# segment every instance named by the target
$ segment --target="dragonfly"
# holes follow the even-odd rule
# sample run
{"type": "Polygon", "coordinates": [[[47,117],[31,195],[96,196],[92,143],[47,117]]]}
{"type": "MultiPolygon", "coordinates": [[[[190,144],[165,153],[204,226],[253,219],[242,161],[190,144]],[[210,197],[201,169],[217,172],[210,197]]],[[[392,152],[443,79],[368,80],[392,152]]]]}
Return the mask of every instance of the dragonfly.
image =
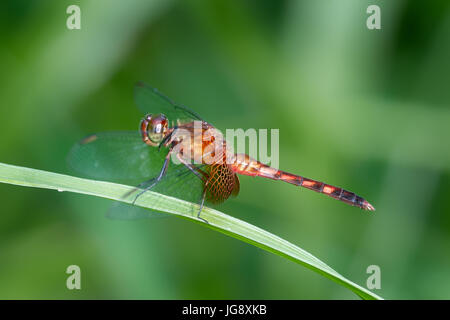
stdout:
{"type": "Polygon", "coordinates": [[[136,188],[124,195],[123,198],[132,197],[131,205],[116,201],[107,216],[114,219],[131,219],[162,215],[134,205],[140,196],[149,190],[200,204],[196,218],[208,222],[200,216],[205,203],[219,204],[238,194],[240,189],[239,175],[267,178],[282,181],[317,192],[364,210],[375,211],[374,207],[362,197],[350,191],[322,182],[286,172],[269,166],[245,154],[236,154],[229,148],[220,131],[187,107],[176,103],[159,91],[143,82],[138,82],[134,89],[135,104],[145,116],[141,119],[138,131],[104,132],[87,136],[74,146],[69,155],[69,164],[74,170],[92,178],[109,181],[135,183],[136,188]]]}

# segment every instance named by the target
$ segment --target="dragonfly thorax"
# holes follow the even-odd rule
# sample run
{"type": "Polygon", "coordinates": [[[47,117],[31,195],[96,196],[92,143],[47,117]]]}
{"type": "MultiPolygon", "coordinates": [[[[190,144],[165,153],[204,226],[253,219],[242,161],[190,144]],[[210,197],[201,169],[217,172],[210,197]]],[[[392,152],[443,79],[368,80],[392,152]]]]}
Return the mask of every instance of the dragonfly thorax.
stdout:
{"type": "Polygon", "coordinates": [[[142,137],[145,143],[151,146],[157,146],[161,143],[168,132],[169,127],[167,117],[163,114],[148,114],[141,120],[140,127],[142,137]]]}

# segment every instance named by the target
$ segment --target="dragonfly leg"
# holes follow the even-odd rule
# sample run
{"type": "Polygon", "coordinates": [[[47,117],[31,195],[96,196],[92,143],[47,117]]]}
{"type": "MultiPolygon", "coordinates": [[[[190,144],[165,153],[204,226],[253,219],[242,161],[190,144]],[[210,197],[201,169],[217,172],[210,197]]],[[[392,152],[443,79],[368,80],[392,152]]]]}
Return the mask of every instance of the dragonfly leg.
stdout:
{"type": "Polygon", "coordinates": [[[208,184],[209,180],[207,173],[206,173],[202,170],[191,164],[186,161],[178,154],[177,157],[181,163],[185,165],[189,170],[202,180],[204,181],[206,180],[205,184],[205,188],[202,194],[202,197],[200,202],[200,206],[199,210],[197,214],[197,218],[203,221],[208,224],[210,223],[205,219],[201,217],[200,216],[201,212],[203,208],[206,195],[206,185],[208,184]]]}
{"type": "Polygon", "coordinates": [[[203,221],[208,224],[210,223],[205,219],[200,217],[201,212],[203,208],[205,199],[206,198],[207,186],[208,185],[210,181],[210,176],[206,181],[204,187],[204,192],[203,190],[200,206],[200,208],[197,215],[197,218],[203,221]]]}
{"type": "MultiPolygon", "coordinates": [[[[206,195],[206,184],[205,186],[205,190],[203,191],[201,201],[199,210],[197,214],[197,218],[203,221],[208,224],[210,223],[205,219],[201,217],[200,216],[201,212],[203,208],[206,195]]],[[[205,183],[207,184],[209,181],[209,180],[205,183]]]]}
{"type": "Polygon", "coordinates": [[[202,180],[204,180],[208,177],[207,173],[202,170],[199,168],[191,164],[184,159],[182,157],[180,154],[177,154],[177,157],[180,162],[184,165],[193,173],[202,180]]]}
{"type": "Polygon", "coordinates": [[[145,187],[142,191],[137,194],[132,202],[132,205],[134,205],[138,198],[144,193],[152,188],[159,182],[160,182],[167,172],[167,170],[171,154],[171,150],[170,150],[167,155],[164,162],[163,166],[157,178],[152,178],[145,183],[153,181],[149,186],[145,187]]]}

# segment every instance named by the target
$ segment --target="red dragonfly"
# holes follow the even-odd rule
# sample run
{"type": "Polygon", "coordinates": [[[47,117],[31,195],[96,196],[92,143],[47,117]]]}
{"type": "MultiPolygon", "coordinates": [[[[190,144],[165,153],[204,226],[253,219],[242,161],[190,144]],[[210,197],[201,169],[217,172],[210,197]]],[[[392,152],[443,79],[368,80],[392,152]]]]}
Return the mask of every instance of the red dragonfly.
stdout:
{"type": "MultiPolygon", "coordinates": [[[[135,87],[135,100],[140,110],[147,115],[141,120],[139,132],[120,132],[100,133],[89,136],[73,147],[69,157],[69,162],[74,169],[94,178],[119,182],[142,181],[133,192],[127,194],[123,197],[134,196],[133,203],[145,192],[149,190],[199,203],[200,207],[196,217],[206,222],[200,215],[205,201],[214,204],[223,202],[232,196],[238,196],[240,186],[238,175],[257,176],[282,181],[309,189],[365,210],[374,211],[374,207],[363,198],[342,188],[276,169],[262,163],[244,154],[235,154],[228,148],[219,131],[214,126],[200,118],[197,114],[186,107],[175,103],[156,89],[140,81],[135,87]],[[178,160],[178,165],[170,162],[174,158],[178,160]]],[[[109,217],[123,219],[138,218],[151,215],[148,210],[141,209],[118,202],[109,213],[109,217]]]]}

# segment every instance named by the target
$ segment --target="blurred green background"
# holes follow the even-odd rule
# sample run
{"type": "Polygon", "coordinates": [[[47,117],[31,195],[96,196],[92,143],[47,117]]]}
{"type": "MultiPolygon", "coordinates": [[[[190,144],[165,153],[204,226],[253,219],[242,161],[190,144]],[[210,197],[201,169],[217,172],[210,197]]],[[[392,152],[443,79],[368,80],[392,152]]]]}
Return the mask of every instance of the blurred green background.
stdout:
{"type": "MultiPolygon", "coordinates": [[[[268,230],[314,254],[348,278],[365,286],[369,264],[381,267],[381,290],[373,291],[387,299],[450,299],[450,150],[448,142],[450,135],[450,1],[363,1],[359,0],[283,1],[164,1],[41,1],[13,0],[0,3],[0,162],[69,174],[65,156],[76,141],[92,132],[136,129],[141,116],[133,102],[133,84],[142,79],[180,103],[187,105],[219,128],[278,128],[280,132],[280,168],[346,188],[366,197],[378,210],[372,215],[313,192],[265,179],[241,177],[241,194],[218,208],[224,212],[268,230]],[[382,30],[366,29],[367,8],[371,3],[381,6],[382,30]],[[73,3],[81,7],[81,30],[66,29],[66,8],[73,3]]],[[[356,299],[354,293],[301,266],[183,219],[154,219],[124,222],[109,220],[104,215],[111,201],[82,195],[0,184],[0,299],[56,298],[69,299],[356,299]],[[72,264],[81,266],[82,290],[67,291],[65,269],[72,264]]]]}

